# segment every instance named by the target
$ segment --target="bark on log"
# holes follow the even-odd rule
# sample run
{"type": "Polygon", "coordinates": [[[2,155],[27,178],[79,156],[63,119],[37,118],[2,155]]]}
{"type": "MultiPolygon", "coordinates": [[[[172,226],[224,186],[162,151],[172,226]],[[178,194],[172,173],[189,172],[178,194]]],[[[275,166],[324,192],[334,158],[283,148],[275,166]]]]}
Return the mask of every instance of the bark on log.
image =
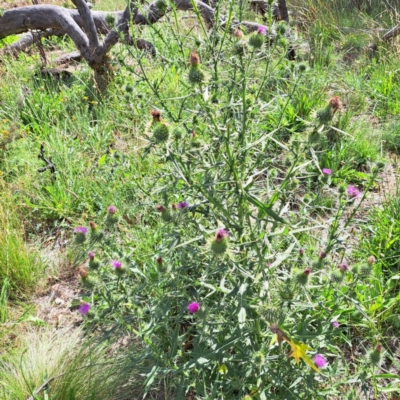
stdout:
{"type": "Polygon", "coordinates": [[[400,24],[398,24],[398,25],[389,30],[382,38],[383,40],[387,41],[394,38],[400,34],[400,24]]]}

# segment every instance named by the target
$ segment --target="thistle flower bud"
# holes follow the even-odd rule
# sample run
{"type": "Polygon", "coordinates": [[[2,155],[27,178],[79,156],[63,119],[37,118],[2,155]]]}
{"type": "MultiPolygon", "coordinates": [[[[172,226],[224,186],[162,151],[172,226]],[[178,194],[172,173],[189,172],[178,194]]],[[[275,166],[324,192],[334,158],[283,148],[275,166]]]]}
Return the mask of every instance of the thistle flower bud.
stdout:
{"type": "Polygon", "coordinates": [[[372,271],[372,265],[367,263],[362,263],[359,269],[359,274],[365,277],[366,277],[370,275],[372,271]]]}
{"type": "Polygon", "coordinates": [[[153,134],[153,138],[156,143],[159,143],[167,141],[169,137],[169,129],[167,125],[162,122],[160,123],[155,124],[152,130],[153,134]]]}
{"type": "Polygon", "coordinates": [[[161,122],[161,112],[157,110],[152,110],[151,113],[152,118],[153,118],[152,122],[153,124],[159,122],[161,122]]]}
{"type": "Polygon", "coordinates": [[[257,31],[258,32],[249,37],[249,45],[255,49],[259,49],[264,45],[265,41],[265,34],[260,33],[257,31]]]}
{"type": "Polygon", "coordinates": [[[342,272],[343,272],[343,273],[348,271],[349,269],[348,264],[344,263],[340,263],[342,264],[338,265],[338,269],[342,272]]]}
{"type": "Polygon", "coordinates": [[[102,236],[102,234],[97,225],[94,221],[90,221],[89,225],[90,225],[91,232],[90,233],[91,240],[96,240],[101,238],[102,236]]]}
{"type": "Polygon", "coordinates": [[[301,271],[302,270],[299,270],[295,271],[295,279],[297,283],[303,286],[305,286],[308,282],[311,271],[311,268],[308,267],[301,271]]]}
{"type": "Polygon", "coordinates": [[[205,78],[205,76],[203,72],[197,67],[199,66],[192,66],[189,71],[189,73],[188,78],[190,83],[195,84],[199,84],[203,82],[205,78]]]}
{"type": "Polygon", "coordinates": [[[240,39],[244,37],[244,35],[243,31],[242,31],[240,26],[238,27],[234,30],[233,34],[235,37],[240,39]]]}
{"type": "Polygon", "coordinates": [[[164,206],[160,205],[158,205],[157,208],[158,211],[161,212],[161,216],[164,221],[167,222],[171,221],[172,217],[170,211],[165,208],[164,206]]]}
{"type": "Polygon", "coordinates": [[[211,250],[217,255],[221,255],[225,253],[227,251],[228,247],[228,243],[227,239],[229,236],[229,232],[223,228],[219,228],[218,230],[217,228],[216,234],[213,241],[211,243],[211,250]]]}
{"type": "Polygon", "coordinates": [[[336,270],[331,273],[330,277],[332,281],[333,282],[338,283],[338,284],[342,282],[344,278],[344,275],[341,271],[337,270],[336,270]]]}
{"type": "Polygon", "coordinates": [[[116,217],[117,209],[115,206],[112,205],[107,208],[107,213],[106,222],[108,225],[112,225],[119,221],[117,215],[116,217]]]}
{"type": "Polygon", "coordinates": [[[379,344],[373,349],[375,350],[370,351],[368,356],[370,363],[376,366],[379,366],[382,362],[383,358],[382,356],[383,348],[381,344],[379,344]]]}
{"type": "Polygon", "coordinates": [[[95,269],[99,268],[100,264],[100,263],[95,257],[95,253],[91,251],[88,252],[89,260],[89,266],[91,269],[95,269]]]}
{"type": "Polygon", "coordinates": [[[376,262],[376,258],[372,255],[370,256],[369,256],[367,260],[368,262],[368,264],[372,265],[376,262]]]}
{"type": "Polygon", "coordinates": [[[190,55],[189,62],[192,68],[193,67],[198,67],[200,64],[200,59],[197,53],[193,51],[190,55]]]}
{"type": "Polygon", "coordinates": [[[85,267],[81,267],[80,269],[79,267],[79,274],[82,280],[86,280],[88,276],[88,272],[86,268],[85,267]]]}
{"type": "Polygon", "coordinates": [[[79,226],[76,228],[75,229],[75,243],[78,244],[82,244],[86,239],[86,235],[88,231],[87,227],[79,226]]]}
{"type": "Polygon", "coordinates": [[[339,97],[337,96],[332,96],[334,97],[330,98],[328,104],[329,106],[332,110],[333,114],[334,114],[339,110],[342,108],[342,103],[339,97]]]}

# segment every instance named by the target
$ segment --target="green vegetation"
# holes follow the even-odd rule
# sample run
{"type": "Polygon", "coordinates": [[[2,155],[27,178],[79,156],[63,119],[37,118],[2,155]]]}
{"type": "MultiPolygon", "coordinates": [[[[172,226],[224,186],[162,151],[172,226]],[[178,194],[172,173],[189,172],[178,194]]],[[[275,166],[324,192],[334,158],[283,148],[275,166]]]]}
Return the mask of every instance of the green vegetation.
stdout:
{"type": "MultiPolygon", "coordinates": [[[[21,216],[15,205],[15,201],[4,183],[2,183],[2,195],[0,199],[0,287],[2,287],[0,298],[0,309],[6,302],[7,293],[15,298],[33,290],[44,269],[43,264],[40,260],[36,251],[24,242],[24,227],[21,223],[21,216]]],[[[2,319],[1,315],[4,314],[0,310],[0,321],[2,319]]]]}
{"type": "MultiPolygon", "coordinates": [[[[42,78],[37,52],[2,59],[0,97],[0,181],[5,194],[0,201],[0,322],[9,333],[10,305],[32,294],[43,269],[37,243],[62,235],[67,267],[80,279],[80,293],[69,306],[83,317],[83,329],[70,336],[39,327],[9,343],[10,354],[0,354],[0,398],[25,399],[37,391],[37,399],[103,399],[136,398],[145,395],[176,399],[380,399],[400,396],[400,378],[397,343],[400,325],[398,285],[400,260],[400,203],[397,186],[399,141],[398,51],[395,45],[380,43],[376,27],[391,27],[393,11],[382,2],[358,1],[359,9],[348,9],[348,1],[291,1],[293,38],[287,38],[281,22],[277,26],[277,37],[269,46],[263,33],[230,32],[216,27],[208,31],[195,12],[187,21],[173,8],[160,23],[131,30],[133,35],[154,43],[158,53],[154,58],[135,48],[118,44],[111,53],[115,77],[105,93],[96,92],[90,69],[85,65],[74,68],[72,76],[61,79],[42,78]],[[121,337],[135,342],[113,358],[107,348],[121,348],[121,337]],[[291,39],[298,55],[295,62],[286,58],[291,39]]],[[[219,1],[220,13],[261,22],[261,16],[249,11],[245,2],[219,1]]],[[[45,48],[51,59],[51,48],[72,49],[69,39],[46,39],[45,48]]],[[[267,25],[274,24],[269,14],[267,25]]]]}

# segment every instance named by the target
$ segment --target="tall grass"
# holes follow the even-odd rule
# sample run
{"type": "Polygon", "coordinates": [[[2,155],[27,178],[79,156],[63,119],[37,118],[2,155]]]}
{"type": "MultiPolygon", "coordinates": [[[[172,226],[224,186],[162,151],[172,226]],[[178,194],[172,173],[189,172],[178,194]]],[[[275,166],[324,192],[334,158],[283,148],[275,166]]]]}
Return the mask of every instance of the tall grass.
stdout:
{"type": "Polygon", "coordinates": [[[0,287],[9,286],[9,294],[15,296],[20,296],[28,293],[33,290],[43,270],[43,266],[37,253],[28,246],[24,241],[24,226],[10,192],[5,185],[0,183],[0,189],[2,193],[0,200],[0,287]]]}
{"type": "Polygon", "coordinates": [[[116,359],[107,357],[105,348],[92,346],[82,339],[82,331],[78,329],[72,332],[58,331],[48,328],[37,331],[31,330],[21,339],[19,346],[9,353],[0,358],[0,400],[25,400],[31,396],[36,399],[81,400],[87,399],[96,400],[111,400],[116,393],[118,388],[127,383],[128,377],[124,376],[116,359]]]}

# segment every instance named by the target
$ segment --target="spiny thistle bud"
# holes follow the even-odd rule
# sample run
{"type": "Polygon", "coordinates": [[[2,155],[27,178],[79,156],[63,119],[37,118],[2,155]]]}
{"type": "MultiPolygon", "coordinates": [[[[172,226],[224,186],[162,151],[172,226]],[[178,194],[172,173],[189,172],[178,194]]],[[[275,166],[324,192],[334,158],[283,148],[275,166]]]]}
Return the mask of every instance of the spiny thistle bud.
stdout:
{"type": "Polygon", "coordinates": [[[356,264],[355,264],[351,266],[351,270],[352,274],[357,275],[359,272],[359,266],[356,264]]]}
{"type": "Polygon", "coordinates": [[[193,67],[198,67],[200,64],[200,59],[197,53],[193,51],[194,52],[191,52],[189,59],[190,66],[193,67]]]}
{"type": "Polygon", "coordinates": [[[157,205],[157,209],[161,214],[162,219],[166,222],[167,222],[171,221],[172,217],[170,211],[165,208],[165,207],[161,205],[157,205]]]}
{"type": "Polygon", "coordinates": [[[336,270],[332,272],[330,276],[331,280],[336,283],[340,283],[342,282],[344,278],[344,274],[340,271],[338,270],[336,270]]]}
{"type": "Polygon", "coordinates": [[[307,68],[306,64],[302,63],[301,62],[298,66],[298,69],[300,73],[304,73],[305,72],[307,68]]]}
{"type": "Polygon", "coordinates": [[[360,275],[364,276],[365,277],[370,275],[372,270],[372,265],[367,263],[362,263],[359,270],[360,275]]]}
{"type": "Polygon", "coordinates": [[[163,261],[162,257],[160,256],[159,255],[156,259],[156,261],[158,265],[162,265],[163,261]]]}
{"type": "Polygon", "coordinates": [[[338,190],[340,194],[344,194],[346,191],[346,186],[343,184],[339,186],[338,189],[338,190]]]}
{"type": "Polygon", "coordinates": [[[235,54],[239,55],[243,55],[245,51],[246,46],[244,45],[246,44],[241,41],[240,42],[236,42],[233,49],[235,54]]]}
{"type": "Polygon", "coordinates": [[[255,49],[260,49],[263,45],[265,42],[265,35],[257,32],[251,36],[250,37],[248,44],[255,49]]]}
{"type": "Polygon", "coordinates": [[[91,231],[90,233],[91,239],[92,240],[96,240],[101,238],[102,236],[102,234],[97,225],[94,221],[90,221],[89,223],[91,231]]]}
{"type": "Polygon", "coordinates": [[[381,344],[378,344],[375,348],[374,350],[370,351],[369,355],[369,359],[370,363],[376,366],[378,366],[381,364],[382,360],[382,352],[383,348],[381,344]]]}
{"type": "Polygon", "coordinates": [[[214,238],[211,243],[211,249],[216,255],[220,255],[225,253],[227,251],[228,247],[228,243],[227,239],[229,235],[229,232],[222,228],[218,228],[220,229],[217,229],[216,234],[214,238]]]}
{"type": "Polygon", "coordinates": [[[182,138],[183,137],[183,133],[181,128],[174,128],[173,132],[172,133],[173,136],[175,140],[178,140],[182,138]]]}
{"type": "Polygon", "coordinates": [[[76,228],[75,229],[75,243],[78,244],[82,244],[86,239],[86,235],[88,231],[87,227],[79,226],[76,228]]]}
{"type": "Polygon", "coordinates": [[[305,250],[302,248],[300,248],[299,251],[299,255],[302,256],[305,254],[305,250]]]}
{"type": "Polygon", "coordinates": [[[308,282],[310,273],[311,273],[311,268],[306,267],[303,271],[298,271],[300,270],[295,271],[295,279],[298,284],[305,286],[308,282]]]}
{"type": "Polygon", "coordinates": [[[117,215],[116,217],[117,209],[115,206],[112,205],[107,208],[107,213],[106,222],[108,225],[112,225],[119,221],[117,215]]]}
{"type": "Polygon", "coordinates": [[[98,269],[100,265],[100,262],[95,258],[95,254],[91,251],[88,252],[89,260],[89,267],[92,269],[98,269]]]}
{"type": "Polygon", "coordinates": [[[203,82],[205,77],[204,73],[196,66],[192,66],[189,71],[188,80],[189,78],[190,83],[195,84],[199,84],[203,82]]]}
{"type": "Polygon", "coordinates": [[[279,35],[283,36],[286,32],[286,23],[284,22],[280,22],[282,23],[279,23],[276,30],[278,35],[279,35]]]}
{"type": "Polygon", "coordinates": [[[118,260],[111,260],[110,264],[111,266],[114,270],[118,277],[124,274],[125,272],[125,268],[123,268],[122,262],[118,260]]]}
{"type": "Polygon", "coordinates": [[[322,109],[318,110],[316,116],[319,123],[320,124],[326,124],[330,122],[333,118],[334,115],[333,110],[329,105],[328,106],[322,109]]]}
{"type": "Polygon", "coordinates": [[[321,251],[319,255],[320,260],[321,259],[325,259],[327,255],[325,251],[321,251]]]}
{"type": "Polygon", "coordinates": [[[168,126],[164,123],[157,123],[159,124],[155,124],[152,130],[154,139],[156,143],[165,142],[167,139],[168,141],[169,134],[169,130],[168,126]]]}

